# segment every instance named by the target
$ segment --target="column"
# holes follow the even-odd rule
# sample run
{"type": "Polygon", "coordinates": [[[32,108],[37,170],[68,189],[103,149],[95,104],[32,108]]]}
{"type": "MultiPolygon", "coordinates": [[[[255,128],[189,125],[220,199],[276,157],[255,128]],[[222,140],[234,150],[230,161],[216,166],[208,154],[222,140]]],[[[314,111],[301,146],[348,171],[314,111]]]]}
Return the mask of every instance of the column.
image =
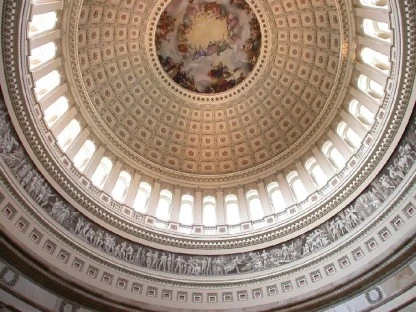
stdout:
{"type": "Polygon", "coordinates": [[[289,207],[295,204],[295,202],[293,198],[289,187],[287,181],[283,175],[283,174],[280,173],[277,175],[279,187],[280,191],[281,189],[282,195],[287,205],[287,207],[289,207]]]}
{"type": "Polygon", "coordinates": [[[271,207],[268,193],[267,193],[264,182],[262,181],[258,181],[257,185],[258,187],[259,198],[263,209],[264,217],[273,213],[273,209],[271,207]]]}
{"type": "Polygon", "coordinates": [[[67,87],[66,84],[63,84],[53,90],[43,98],[42,99],[40,103],[40,104],[42,111],[44,111],[51,105],[57,101],[60,97],[65,95],[67,91],[67,87]]]}
{"type": "Polygon", "coordinates": [[[317,162],[325,174],[328,179],[328,180],[332,178],[334,176],[335,172],[333,168],[328,160],[323,154],[321,150],[320,150],[316,147],[315,146],[312,150],[312,152],[317,162]]]}
{"type": "Polygon", "coordinates": [[[347,145],[333,130],[329,130],[327,134],[331,141],[338,150],[343,157],[344,157],[346,161],[352,156],[352,152],[350,150],[347,146],[347,145]]]}
{"type": "Polygon", "coordinates": [[[367,64],[360,63],[356,63],[356,70],[370,78],[372,80],[378,83],[383,86],[385,86],[387,82],[387,73],[383,72],[382,72],[367,64]]]}
{"type": "Polygon", "coordinates": [[[179,217],[181,206],[181,189],[177,187],[175,187],[173,196],[173,200],[171,212],[171,221],[174,222],[179,223],[179,217]]]}
{"type": "Polygon", "coordinates": [[[388,10],[381,8],[355,8],[356,16],[372,20],[379,22],[383,22],[384,23],[389,24],[389,14],[388,10]]]}
{"type": "Polygon", "coordinates": [[[76,109],[73,107],[68,111],[51,127],[51,131],[54,136],[56,137],[60,134],[76,115],[77,113],[76,109]]]}
{"type": "Polygon", "coordinates": [[[249,221],[249,213],[247,205],[247,203],[244,190],[242,186],[239,186],[237,190],[237,194],[238,204],[240,215],[241,222],[245,222],[249,221]]]}
{"type": "Polygon", "coordinates": [[[127,191],[126,196],[124,201],[125,205],[130,206],[128,207],[133,207],[136,196],[139,188],[141,177],[141,175],[135,172],[132,180],[127,191]]]}
{"type": "Polygon", "coordinates": [[[362,139],[366,136],[367,132],[367,130],[364,125],[360,122],[354,117],[349,113],[342,109],[340,113],[340,115],[350,128],[362,139]]]}
{"type": "Polygon", "coordinates": [[[368,95],[359,90],[354,87],[350,88],[350,93],[354,99],[356,99],[359,103],[363,105],[371,112],[375,115],[376,115],[380,106],[380,104],[374,99],[368,95]]]}
{"type": "Polygon", "coordinates": [[[89,129],[83,129],[80,134],[76,137],[70,145],[66,152],[67,155],[72,161],[76,155],[83,145],[89,136],[90,132],[89,129]]]}
{"type": "Polygon", "coordinates": [[[160,186],[161,188],[160,182],[156,181],[155,181],[150,195],[149,202],[147,210],[147,214],[153,216],[157,215],[156,214],[156,211],[159,200],[160,194],[160,186]]]}
{"type": "Polygon", "coordinates": [[[226,217],[224,205],[224,194],[222,189],[218,189],[216,192],[216,213],[217,225],[222,225],[226,223],[226,217]]]}
{"type": "Polygon", "coordinates": [[[295,166],[297,170],[299,177],[303,184],[308,194],[311,194],[315,192],[316,190],[316,188],[313,181],[311,177],[304,167],[302,163],[299,161],[297,162],[296,162],[295,166]]]}
{"type": "Polygon", "coordinates": [[[62,0],[58,0],[56,1],[52,1],[44,3],[37,3],[33,4],[31,12],[32,17],[34,15],[42,14],[55,11],[61,10],[63,5],[62,0]]]}
{"type": "Polygon", "coordinates": [[[53,30],[49,32],[37,35],[36,37],[31,38],[28,44],[30,50],[34,49],[50,42],[60,39],[61,35],[60,30],[56,29],[58,30],[53,30]]]}
{"type": "Polygon", "coordinates": [[[197,189],[195,193],[194,215],[194,224],[199,225],[203,224],[202,223],[202,191],[201,189],[197,189]]]}
{"type": "Polygon", "coordinates": [[[358,35],[358,43],[362,46],[367,47],[388,56],[390,55],[390,44],[386,42],[374,39],[374,38],[366,36],[358,35]]]}
{"type": "Polygon", "coordinates": [[[47,63],[46,65],[38,67],[35,71],[32,72],[32,75],[33,79],[35,82],[46,75],[54,70],[57,70],[61,65],[61,59],[59,58],[57,58],[47,63]]]}
{"type": "Polygon", "coordinates": [[[111,194],[111,193],[114,188],[120,174],[123,163],[118,160],[115,164],[110,172],[108,177],[104,184],[103,189],[103,191],[107,193],[107,194],[111,194]]]}
{"type": "Polygon", "coordinates": [[[104,155],[105,150],[101,145],[93,155],[87,166],[84,171],[84,175],[90,179],[93,175],[100,162],[104,155]]]}

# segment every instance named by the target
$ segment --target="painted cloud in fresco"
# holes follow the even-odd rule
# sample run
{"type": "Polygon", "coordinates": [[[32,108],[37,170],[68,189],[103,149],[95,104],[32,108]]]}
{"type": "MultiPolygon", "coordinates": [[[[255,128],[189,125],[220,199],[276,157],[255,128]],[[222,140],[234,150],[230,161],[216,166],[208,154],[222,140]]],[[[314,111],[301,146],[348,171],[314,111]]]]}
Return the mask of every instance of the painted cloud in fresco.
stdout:
{"type": "Polygon", "coordinates": [[[254,13],[246,2],[242,0],[219,0],[212,2],[201,0],[184,1],[180,0],[173,0],[162,13],[157,25],[155,41],[158,56],[162,67],[169,77],[182,87],[194,92],[203,93],[216,93],[225,91],[241,83],[252,70],[260,54],[261,40],[260,26],[254,13]]]}

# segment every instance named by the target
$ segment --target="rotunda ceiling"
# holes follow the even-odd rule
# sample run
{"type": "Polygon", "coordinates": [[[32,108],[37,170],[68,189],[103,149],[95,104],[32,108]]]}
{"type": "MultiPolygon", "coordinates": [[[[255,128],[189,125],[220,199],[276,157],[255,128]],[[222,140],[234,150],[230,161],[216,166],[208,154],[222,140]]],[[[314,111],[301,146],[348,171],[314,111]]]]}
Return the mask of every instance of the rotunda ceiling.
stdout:
{"type": "Polygon", "coordinates": [[[343,19],[334,1],[278,1],[270,4],[265,1],[242,1],[224,0],[211,2],[199,0],[195,1],[160,1],[153,3],[123,1],[112,4],[90,1],[83,1],[77,26],[78,45],[74,46],[73,56],[80,66],[72,67],[78,93],[83,100],[77,102],[87,122],[118,158],[133,160],[136,165],[154,167],[166,174],[224,175],[281,166],[291,157],[300,154],[318,139],[317,133],[332,121],[334,110],[340,105],[339,94],[334,91],[345,83],[346,60],[341,58],[343,19]]]}
{"type": "Polygon", "coordinates": [[[221,1],[217,2],[197,1],[171,1],[163,12],[158,22],[155,41],[158,57],[165,72],[180,86],[191,91],[199,93],[217,93],[225,91],[234,87],[242,82],[252,70],[260,54],[261,38],[260,26],[255,15],[248,4],[244,1],[221,1]]]}

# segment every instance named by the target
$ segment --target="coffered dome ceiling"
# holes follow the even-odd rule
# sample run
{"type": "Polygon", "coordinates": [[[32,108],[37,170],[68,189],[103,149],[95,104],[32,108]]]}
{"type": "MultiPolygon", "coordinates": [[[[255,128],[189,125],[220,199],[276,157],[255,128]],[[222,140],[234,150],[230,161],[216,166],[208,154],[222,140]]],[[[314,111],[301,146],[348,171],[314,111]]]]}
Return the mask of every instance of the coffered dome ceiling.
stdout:
{"type": "Polygon", "coordinates": [[[330,123],[340,105],[339,87],[348,83],[346,52],[350,44],[347,35],[348,19],[340,13],[341,6],[334,1],[278,1],[270,4],[263,1],[221,1],[211,2],[201,1],[164,1],[152,2],[118,1],[111,2],[83,1],[78,20],[74,21],[78,36],[78,43],[71,46],[72,72],[81,101],[75,103],[94,131],[118,157],[130,160],[139,165],[157,169],[167,175],[178,173],[213,176],[283,167],[290,157],[299,156],[319,138],[320,131],[330,123]]]}
{"type": "MultiPolygon", "coordinates": [[[[414,255],[415,178],[416,146],[413,107],[415,99],[415,0],[328,0],[156,0],[65,0],[20,1],[6,0],[1,3],[3,67],[0,78],[5,103],[0,102],[0,186],[1,229],[12,239],[0,242],[8,251],[19,248],[31,261],[48,265],[32,269],[38,273],[48,266],[48,281],[56,271],[64,277],[57,282],[76,303],[83,298],[94,308],[168,310],[174,309],[229,310],[236,308],[253,310],[326,306],[357,291],[381,271],[388,272],[414,255]]],[[[13,259],[24,257],[12,251],[13,259]]]]}

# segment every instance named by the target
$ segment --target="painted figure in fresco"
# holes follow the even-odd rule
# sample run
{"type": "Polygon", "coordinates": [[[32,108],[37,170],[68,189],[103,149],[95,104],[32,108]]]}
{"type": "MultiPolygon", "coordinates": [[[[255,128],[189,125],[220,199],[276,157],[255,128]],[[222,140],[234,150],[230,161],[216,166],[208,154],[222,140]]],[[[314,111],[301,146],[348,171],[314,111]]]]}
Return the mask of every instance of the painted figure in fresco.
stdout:
{"type": "Polygon", "coordinates": [[[155,37],[155,42],[157,47],[161,45],[162,40],[164,40],[169,42],[171,40],[167,39],[168,34],[174,31],[175,27],[176,18],[170,17],[166,11],[164,11],[161,16],[157,25],[155,37]]]}
{"type": "Polygon", "coordinates": [[[239,8],[240,9],[245,10],[247,14],[249,14],[251,10],[250,6],[247,4],[245,0],[230,0],[230,4],[235,6],[239,8]]]}
{"type": "Polygon", "coordinates": [[[260,26],[255,15],[248,4],[243,1],[238,0],[225,3],[217,3],[217,1],[206,1],[196,0],[179,7],[167,7],[160,16],[156,31],[156,44],[157,54],[163,69],[177,84],[193,92],[201,93],[216,93],[225,91],[241,83],[253,68],[260,52],[261,40],[260,26]],[[201,22],[206,23],[207,20],[215,20],[224,22],[224,29],[220,29],[217,36],[213,36],[209,42],[203,40],[199,41],[194,32],[196,28],[201,26],[201,22]]]}

